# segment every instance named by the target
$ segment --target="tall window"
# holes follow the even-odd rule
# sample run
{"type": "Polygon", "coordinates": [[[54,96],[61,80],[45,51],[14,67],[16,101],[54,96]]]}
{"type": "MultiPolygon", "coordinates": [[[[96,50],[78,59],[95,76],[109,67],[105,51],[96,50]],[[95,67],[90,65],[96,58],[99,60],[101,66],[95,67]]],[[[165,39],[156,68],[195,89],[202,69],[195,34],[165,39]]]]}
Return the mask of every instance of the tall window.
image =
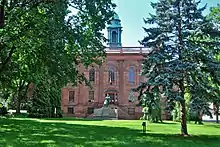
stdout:
{"type": "Polygon", "coordinates": [[[115,82],[115,77],[116,79],[115,74],[116,74],[114,69],[113,68],[109,68],[108,75],[109,73],[108,78],[110,84],[111,84],[115,82]]]}
{"type": "Polygon", "coordinates": [[[94,100],[94,91],[89,91],[89,95],[88,100],[89,102],[93,102],[94,100]]]}
{"type": "Polygon", "coordinates": [[[117,33],[118,32],[114,31],[112,33],[112,41],[113,43],[117,43],[117,33]]]}
{"type": "Polygon", "coordinates": [[[95,69],[93,67],[91,70],[90,68],[89,75],[89,81],[94,82],[95,80],[95,69]]]}
{"type": "Polygon", "coordinates": [[[128,82],[130,83],[134,83],[135,81],[135,72],[134,67],[130,67],[128,73],[128,82]]]}
{"type": "Polygon", "coordinates": [[[70,103],[74,102],[75,96],[75,91],[69,91],[69,101],[70,103]]]}

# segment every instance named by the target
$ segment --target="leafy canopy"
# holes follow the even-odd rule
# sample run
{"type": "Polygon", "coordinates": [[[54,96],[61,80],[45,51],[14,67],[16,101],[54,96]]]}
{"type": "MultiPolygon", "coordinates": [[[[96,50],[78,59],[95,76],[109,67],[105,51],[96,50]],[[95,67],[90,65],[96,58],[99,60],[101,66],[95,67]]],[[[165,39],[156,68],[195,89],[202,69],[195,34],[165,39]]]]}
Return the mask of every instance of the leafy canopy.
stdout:
{"type": "Polygon", "coordinates": [[[82,72],[80,72],[78,67],[83,65],[88,66],[95,63],[100,63],[100,58],[103,58],[105,54],[103,44],[106,40],[101,32],[105,27],[106,23],[111,20],[113,13],[113,8],[116,6],[109,0],[104,1],[96,0],[85,0],[81,1],[63,0],[47,1],[37,0],[33,1],[31,0],[25,1],[21,0],[11,1],[6,1],[0,0],[1,8],[4,7],[4,24],[0,31],[0,87],[1,85],[0,92],[7,97],[9,93],[11,97],[15,97],[17,103],[27,97],[26,96],[28,90],[31,83],[35,85],[37,98],[43,98],[41,99],[52,97],[50,93],[57,93],[56,95],[57,99],[60,99],[60,89],[69,82],[75,85],[80,82],[85,82],[86,80],[82,72]],[[39,92],[52,87],[56,87],[56,92],[45,91],[45,93],[39,92]],[[72,14],[67,8],[72,7],[77,10],[77,14],[72,14]]]}

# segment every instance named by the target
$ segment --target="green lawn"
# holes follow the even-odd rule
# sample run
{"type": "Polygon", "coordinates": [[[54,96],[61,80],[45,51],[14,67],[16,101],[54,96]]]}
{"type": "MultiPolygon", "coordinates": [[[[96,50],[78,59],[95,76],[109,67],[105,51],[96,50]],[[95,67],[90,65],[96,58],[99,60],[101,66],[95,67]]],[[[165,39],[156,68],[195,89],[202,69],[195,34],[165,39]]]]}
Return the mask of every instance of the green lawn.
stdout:
{"type": "Polygon", "coordinates": [[[85,120],[63,119],[29,119],[25,118],[9,119],[4,119],[0,118],[0,146],[5,147],[23,147],[27,146],[48,147],[52,146],[67,147],[97,147],[101,146],[106,147],[137,147],[141,146],[146,147],[208,147],[220,147],[220,125],[216,125],[215,123],[206,123],[203,125],[188,124],[188,130],[191,135],[190,137],[184,137],[177,135],[180,131],[180,127],[179,123],[167,122],[163,124],[157,123],[158,124],[148,123],[148,131],[146,136],[143,136],[141,131],[142,129],[141,125],[142,121],[138,120],[133,121],[129,120],[112,120],[114,121],[106,120],[101,121],[95,120],[85,120]]]}

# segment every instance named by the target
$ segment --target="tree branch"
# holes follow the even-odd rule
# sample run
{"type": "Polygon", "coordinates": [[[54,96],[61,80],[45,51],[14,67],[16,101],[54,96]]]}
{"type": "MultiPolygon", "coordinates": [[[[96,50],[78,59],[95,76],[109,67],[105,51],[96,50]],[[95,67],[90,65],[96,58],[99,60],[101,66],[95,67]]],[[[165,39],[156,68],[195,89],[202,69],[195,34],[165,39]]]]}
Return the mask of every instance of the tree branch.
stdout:
{"type": "Polygon", "coordinates": [[[0,68],[0,74],[1,74],[6,66],[10,60],[11,59],[13,52],[14,54],[15,49],[16,49],[14,45],[13,45],[12,49],[10,51],[8,56],[4,62],[2,64],[0,68]]]}

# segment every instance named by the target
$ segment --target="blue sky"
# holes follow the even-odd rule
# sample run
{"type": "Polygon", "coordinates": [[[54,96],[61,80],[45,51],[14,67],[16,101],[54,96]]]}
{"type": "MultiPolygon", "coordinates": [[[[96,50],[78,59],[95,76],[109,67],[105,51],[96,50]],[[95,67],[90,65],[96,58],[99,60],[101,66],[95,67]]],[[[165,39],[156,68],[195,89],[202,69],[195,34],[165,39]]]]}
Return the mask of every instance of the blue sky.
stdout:
{"type": "MultiPolygon", "coordinates": [[[[143,18],[148,17],[148,14],[154,12],[150,5],[150,2],[155,2],[158,0],[113,0],[117,5],[116,12],[119,16],[120,17],[123,28],[122,37],[122,45],[125,46],[133,46],[131,47],[140,46],[140,45],[137,40],[141,40],[144,38],[145,34],[142,28],[144,25],[143,18]]],[[[201,0],[203,6],[204,5],[207,3],[207,7],[208,6],[204,13],[206,14],[209,12],[209,8],[217,5],[217,3],[220,3],[220,1],[218,0],[201,0]]],[[[105,30],[105,34],[107,38],[106,32],[105,30]]]]}

